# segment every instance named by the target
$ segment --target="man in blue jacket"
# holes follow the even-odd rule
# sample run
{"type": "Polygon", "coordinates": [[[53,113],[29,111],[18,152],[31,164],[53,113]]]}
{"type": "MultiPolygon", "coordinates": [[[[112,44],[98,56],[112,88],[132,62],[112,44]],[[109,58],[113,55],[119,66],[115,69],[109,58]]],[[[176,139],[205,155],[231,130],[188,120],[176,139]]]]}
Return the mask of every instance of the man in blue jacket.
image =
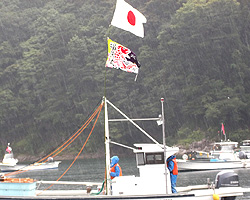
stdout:
{"type": "Polygon", "coordinates": [[[122,176],[122,172],[121,168],[118,163],[119,161],[119,160],[118,156],[113,156],[111,159],[110,169],[110,173],[111,179],[116,178],[114,177],[122,176]]]}
{"type": "Polygon", "coordinates": [[[177,164],[176,157],[177,156],[173,155],[171,156],[167,159],[167,166],[170,172],[171,185],[172,193],[177,193],[176,188],[175,190],[177,178],[178,172],[178,168],[177,164]]]}

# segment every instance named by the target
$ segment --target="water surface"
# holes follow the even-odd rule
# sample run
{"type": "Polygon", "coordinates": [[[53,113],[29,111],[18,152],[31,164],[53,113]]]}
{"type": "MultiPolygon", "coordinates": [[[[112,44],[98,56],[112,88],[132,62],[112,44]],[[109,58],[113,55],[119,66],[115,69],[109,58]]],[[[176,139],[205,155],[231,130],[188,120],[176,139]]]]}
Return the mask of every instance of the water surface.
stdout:
{"type": "MultiPolygon", "coordinates": [[[[72,181],[101,182],[104,180],[105,164],[105,159],[83,159],[81,160],[77,160],[70,170],[61,178],[61,181],[72,181]]],[[[207,183],[207,178],[214,182],[216,175],[219,171],[213,171],[187,172],[179,173],[177,181],[177,187],[183,187],[189,185],[201,185],[207,183]]],[[[53,170],[49,170],[31,171],[18,175],[18,177],[26,177],[33,178],[39,180],[54,181],[58,179],[69,166],[71,163],[71,161],[61,161],[63,162],[59,165],[59,169],[53,170]]],[[[134,157],[130,157],[128,158],[121,158],[119,163],[122,167],[123,175],[134,175],[138,176],[139,174],[134,157]]],[[[240,185],[243,187],[250,187],[250,169],[237,169],[233,171],[235,171],[239,176],[240,185]]],[[[54,189],[66,189],[66,187],[72,189],[76,188],[80,189],[84,186],[72,186],[56,185],[51,188],[54,189]]],[[[237,200],[245,200],[250,199],[250,193],[248,193],[242,197],[237,197],[237,200]]],[[[47,187],[41,185],[38,189],[43,189],[47,187]]]]}

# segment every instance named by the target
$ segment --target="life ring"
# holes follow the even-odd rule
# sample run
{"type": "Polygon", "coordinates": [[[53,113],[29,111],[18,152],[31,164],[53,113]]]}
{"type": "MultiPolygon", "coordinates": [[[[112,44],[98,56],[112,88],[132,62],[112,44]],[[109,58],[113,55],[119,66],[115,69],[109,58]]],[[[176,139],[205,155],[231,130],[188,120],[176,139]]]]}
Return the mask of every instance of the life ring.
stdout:
{"type": "Polygon", "coordinates": [[[184,160],[188,160],[188,155],[187,154],[183,154],[182,159],[184,160]]]}

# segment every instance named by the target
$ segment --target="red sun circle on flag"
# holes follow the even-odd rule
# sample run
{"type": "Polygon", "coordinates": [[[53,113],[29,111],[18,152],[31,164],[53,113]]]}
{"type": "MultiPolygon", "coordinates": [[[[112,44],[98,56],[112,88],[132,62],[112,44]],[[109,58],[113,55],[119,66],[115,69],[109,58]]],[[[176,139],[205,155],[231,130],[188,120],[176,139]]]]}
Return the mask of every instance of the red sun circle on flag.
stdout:
{"type": "Polygon", "coordinates": [[[127,19],[130,25],[131,24],[133,27],[136,23],[136,18],[133,12],[131,11],[129,11],[127,15],[127,19]]]}

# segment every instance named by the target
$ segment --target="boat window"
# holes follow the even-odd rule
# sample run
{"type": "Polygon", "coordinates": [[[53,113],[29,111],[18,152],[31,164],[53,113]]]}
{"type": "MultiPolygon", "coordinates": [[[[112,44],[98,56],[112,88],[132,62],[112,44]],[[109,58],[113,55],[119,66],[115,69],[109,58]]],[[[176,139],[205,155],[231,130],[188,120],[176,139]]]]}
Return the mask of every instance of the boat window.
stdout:
{"type": "Polygon", "coordinates": [[[223,144],[219,145],[221,144],[217,144],[213,146],[213,150],[216,151],[233,151],[237,148],[237,144],[223,144]]]}
{"type": "Polygon", "coordinates": [[[221,150],[221,145],[217,144],[213,146],[213,150],[218,151],[216,150],[221,150]]]}
{"type": "Polygon", "coordinates": [[[143,153],[137,153],[136,156],[137,166],[141,165],[145,165],[145,162],[143,153]]]}
{"type": "Polygon", "coordinates": [[[163,160],[163,158],[161,154],[159,155],[155,155],[155,161],[157,164],[161,164],[163,160]]]}
{"type": "Polygon", "coordinates": [[[242,145],[245,146],[250,146],[250,140],[246,140],[242,142],[242,145]]]}
{"type": "Polygon", "coordinates": [[[147,153],[146,158],[146,164],[154,164],[154,155],[152,154],[153,155],[149,154],[149,156],[147,153]]]}
{"type": "Polygon", "coordinates": [[[146,164],[164,164],[164,154],[162,153],[146,153],[146,164]]]}
{"type": "Polygon", "coordinates": [[[234,149],[230,146],[222,146],[221,150],[231,150],[234,149]]]}
{"type": "Polygon", "coordinates": [[[222,146],[221,150],[230,151],[230,150],[234,150],[236,147],[233,145],[229,145],[225,146],[222,146]]]}

